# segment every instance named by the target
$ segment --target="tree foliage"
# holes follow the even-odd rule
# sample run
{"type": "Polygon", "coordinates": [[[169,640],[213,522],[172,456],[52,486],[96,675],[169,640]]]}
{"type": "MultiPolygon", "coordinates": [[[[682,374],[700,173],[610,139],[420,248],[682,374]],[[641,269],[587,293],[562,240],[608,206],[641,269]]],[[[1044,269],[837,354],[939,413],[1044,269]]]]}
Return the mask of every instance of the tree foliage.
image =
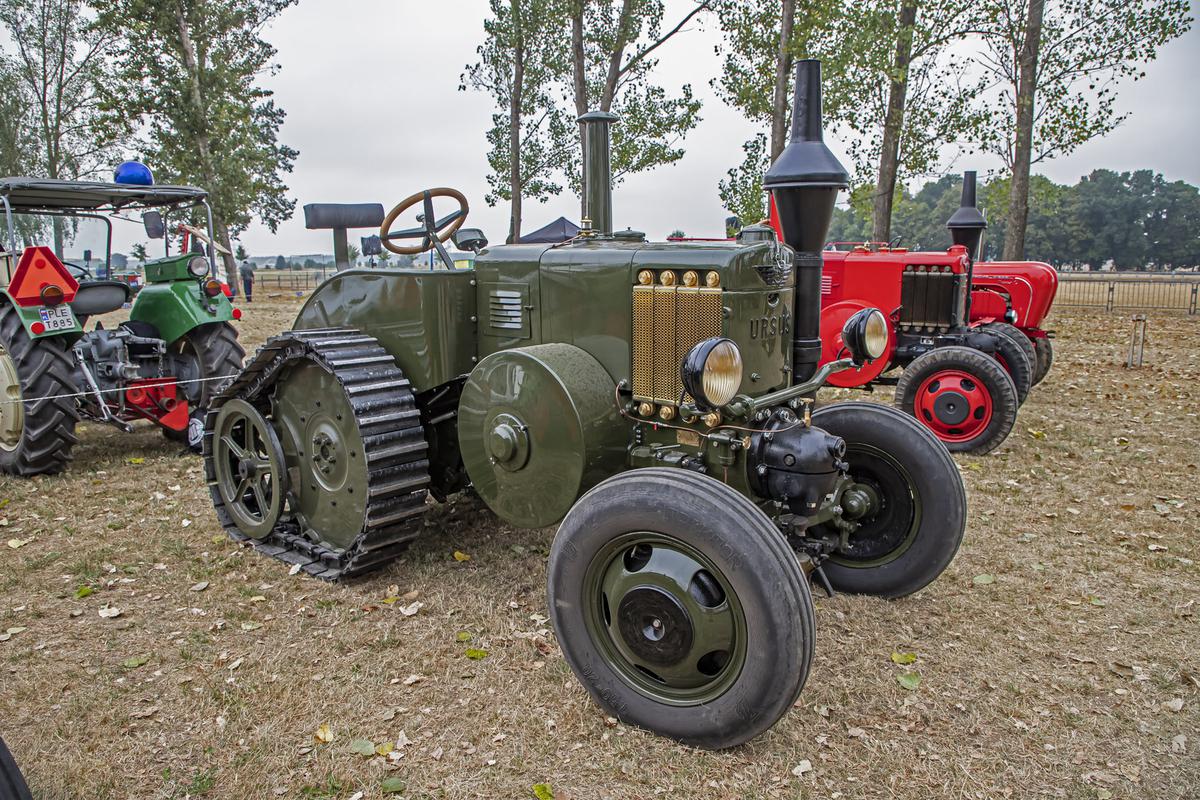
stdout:
{"type": "MultiPolygon", "coordinates": [[[[277,140],[285,114],[260,79],[275,72],[275,49],[261,37],[262,28],[296,0],[93,0],[100,14],[95,29],[114,38],[117,77],[104,97],[108,106],[145,125],[144,147],[160,178],[199,185],[209,190],[217,238],[229,250],[230,240],[257,218],[272,231],[295,210],[282,175],[291,171],[297,152],[277,140]]],[[[230,254],[225,257],[227,280],[236,281],[236,264],[230,254]]]]}

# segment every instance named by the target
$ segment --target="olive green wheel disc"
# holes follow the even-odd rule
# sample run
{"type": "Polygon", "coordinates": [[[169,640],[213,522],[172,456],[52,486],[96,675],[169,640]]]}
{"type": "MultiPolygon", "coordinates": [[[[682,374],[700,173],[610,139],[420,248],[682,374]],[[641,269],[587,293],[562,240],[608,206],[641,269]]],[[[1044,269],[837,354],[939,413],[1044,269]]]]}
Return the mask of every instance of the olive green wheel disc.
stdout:
{"type": "Polygon", "coordinates": [[[367,466],[358,421],[345,389],[332,373],[315,363],[303,362],[288,370],[278,383],[273,400],[273,416],[280,428],[286,461],[292,476],[293,511],[301,525],[328,545],[342,549],[349,548],[362,533],[369,496],[367,466]]]}
{"type": "Polygon", "coordinates": [[[24,412],[19,375],[15,364],[6,349],[0,344],[0,447],[7,451],[13,451],[19,446],[24,428],[24,412]]]}
{"type": "Polygon", "coordinates": [[[639,531],[615,538],[595,556],[585,578],[584,595],[592,600],[586,617],[590,632],[611,662],[633,686],[662,703],[700,703],[719,697],[739,674],[746,655],[746,621],[735,591],[713,562],[693,547],[672,536],[639,531]]]}
{"type": "Polygon", "coordinates": [[[216,484],[227,511],[240,531],[252,538],[261,539],[268,535],[280,517],[287,488],[282,449],[271,425],[253,405],[241,399],[232,399],[222,406],[213,424],[213,459],[216,484]]]}
{"type": "Polygon", "coordinates": [[[773,725],[792,706],[809,673],[814,640],[814,619],[807,579],[779,528],[749,499],[714,478],[679,468],[640,468],[607,479],[579,499],[558,528],[548,564],[549,612],[565,658],[596,702],[621,720],[700,747],[723,748],[743,743],[773,725]]]}

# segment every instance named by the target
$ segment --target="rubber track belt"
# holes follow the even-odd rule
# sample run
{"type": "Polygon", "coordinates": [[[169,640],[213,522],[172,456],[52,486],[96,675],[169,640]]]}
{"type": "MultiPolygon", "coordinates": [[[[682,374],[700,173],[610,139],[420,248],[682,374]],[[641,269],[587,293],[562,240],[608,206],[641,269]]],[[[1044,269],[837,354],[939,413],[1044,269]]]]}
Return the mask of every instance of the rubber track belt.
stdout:
{"type": "Polygon", "coordinates": [[[309,574],[332,582],[378,569],[397,557],[422,531],[429,479],[426,441],[411,385],[379,341],[354,329],[319,329],[287,332],[269,339],[240,374],[216,393],[207,416],[204,443],[205,473],[219,521],[232,539],[247,543],[260,553],[297,565],[309,574]],[[286,507],[274,529],[264,539],[254,540],[241,532],[227,513],[217,485],[213,465],[212,433],[217,412],[226,401],[240,397],[268,415],[273,387],[287,368],[302,363],[312,363],[329,372],[341,385],[356,416],[368,464],[368,500],[362,530],[349,548],[342,550],[325,545],[305,533],[286,507]]]}

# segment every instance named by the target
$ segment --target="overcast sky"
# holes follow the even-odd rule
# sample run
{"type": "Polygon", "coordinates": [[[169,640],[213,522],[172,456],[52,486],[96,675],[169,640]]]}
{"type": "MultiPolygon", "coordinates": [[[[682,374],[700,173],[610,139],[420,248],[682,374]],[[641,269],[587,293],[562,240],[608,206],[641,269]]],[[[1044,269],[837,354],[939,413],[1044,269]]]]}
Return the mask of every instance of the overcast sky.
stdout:
{"type": "MultiPolygon", "coordinates": [[[[487,0],[304,0],[284,12],[264,35],[278,48],[279,73],[266,81],[288,116],[279,136],[300,153],[293,173],[286,178],[298,203],[295,216],[274,234],[256,224],[240,239],[253,255],[330,252],[330,233],[304,230],[301,206],[311,202],[381,202],[387,208],[420,188],[448,185],[462,190],[472,204],[469,225],[481,227],[494,242],[503,241],[507,228],[506,208],[486,206],[486,133],[493,111],[492,98],[480,92],[458,92],[459,76],[482,40],[487,0]]],[[[708,82],[721,68],[713,49],[720,34],[711,20],[693,26],[659,50],[658,82],[671,88],[689,82],[704,103],[701,125],[685,140],[687,154],[678,164],[628,178],[614,194],[614,223],[621,228],[631,226],[659,239],[677,227],[694,236],[717,235],[725,214],[717,196],[716,182],[742,158],[741,146],[756,130],[716,97],[708,82]]],[[[1119,109],[1132,117],[1108,137],[1088,143],[1068,157],[1034,166],[1057,182],[1072,182],[1097,167],[1125,170],[1148,168],[1200,185],[1200,155],[1196,131],[1200,129],[1200,32],[1193,30],[1164,49],[1143,80],[1121,92],[1119,109]]],[[[524,229],[528,232],[561,215],[578,221],[578,200],[565,194],[547,203],[527,203],[524,229]]],[[[692,0],[667,0],[668,20],[685,14],[692,0]]],[[[981,159],[954,165],[984,171],[999,164],[981,159]]]]}

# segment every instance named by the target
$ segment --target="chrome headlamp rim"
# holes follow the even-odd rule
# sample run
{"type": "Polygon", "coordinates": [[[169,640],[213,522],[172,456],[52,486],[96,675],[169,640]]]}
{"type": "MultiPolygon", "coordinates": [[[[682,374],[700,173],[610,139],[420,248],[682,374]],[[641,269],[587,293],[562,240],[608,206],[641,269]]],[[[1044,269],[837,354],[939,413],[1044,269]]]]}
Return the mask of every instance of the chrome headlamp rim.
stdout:
{"type": "Polygon", "coordinates": [[[681,379],[684,389],[692,398],[698,408],[703,411],[714,411],[724,407],[734,400],[741,385],[743,373],[743,362],[740,350],[734,341],[726,337],[712,337],[696,344],[689,352],[681,364],[681,379]]]}
{"type": "Polygon", "coordinates": [[[189,260],[187,264],[187,270],[191,276],[198,279],[206,276],[209,272],[209,262],[204,256],[198,255],[193,255],[189,260]]]}

